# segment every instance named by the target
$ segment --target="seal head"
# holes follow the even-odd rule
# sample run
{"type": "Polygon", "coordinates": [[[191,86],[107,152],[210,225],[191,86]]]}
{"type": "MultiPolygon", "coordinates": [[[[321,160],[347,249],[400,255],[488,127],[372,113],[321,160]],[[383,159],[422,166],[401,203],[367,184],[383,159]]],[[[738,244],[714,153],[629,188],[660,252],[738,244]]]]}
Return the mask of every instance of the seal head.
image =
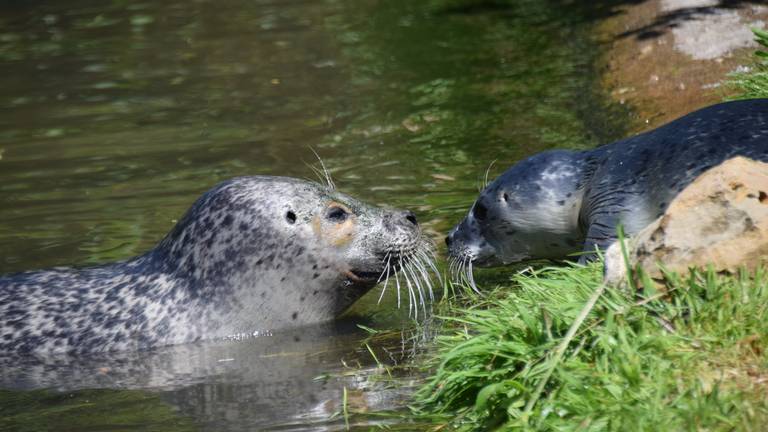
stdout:
{"type": "Polygon", "coordinates": [[[466,217],[445,237],[450,256],[462,261],[471,261],[474,265],[485,267],[508,264],[535,258],[551,258],[560,257],[572,251],[581,239],[573,235],[577,230],[581,196],[583,192],[582,176],[585,164],[579,153],[562,150],[556,150],[535,155],[516,164],[486,187],[474,203],[466,217]]]}
{"type": "Polygon", "coordinates": [[[200,197],[173,229],[153,250],[130,260],[98,267],[27,272],[0,278],[0,352],[79,352],[136,349],[258,332],[331,320],[339,315],[383,278],[414,260],[422,260],[429,246],[411,212],[370,206],[333,189],[315,183],[291,178],[258,176],[236,178],[220,184],[200,197]]]}

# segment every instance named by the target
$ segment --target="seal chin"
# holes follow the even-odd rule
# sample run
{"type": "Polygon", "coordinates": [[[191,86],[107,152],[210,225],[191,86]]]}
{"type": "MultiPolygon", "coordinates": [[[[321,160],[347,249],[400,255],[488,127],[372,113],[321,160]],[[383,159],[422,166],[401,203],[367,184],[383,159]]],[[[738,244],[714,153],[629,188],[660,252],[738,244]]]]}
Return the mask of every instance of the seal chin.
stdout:
{"type": "Polygon", "coordinates": [[[473,257],[472,260],[473,265],[485,268],[502,266],[508,264],[508,263],[498,257],[494,254],[489,255],[473,257]]]}

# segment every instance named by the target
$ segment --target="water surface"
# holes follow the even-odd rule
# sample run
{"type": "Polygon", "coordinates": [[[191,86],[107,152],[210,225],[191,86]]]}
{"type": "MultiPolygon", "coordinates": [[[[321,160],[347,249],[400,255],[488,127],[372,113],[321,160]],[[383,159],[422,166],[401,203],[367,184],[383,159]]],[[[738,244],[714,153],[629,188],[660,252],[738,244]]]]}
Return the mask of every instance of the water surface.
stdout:
{"type": "MultiPolygon", "coordinates": [[[[527,0],[514,2],[374,0],[192,1],[153,2],[76,0],[65,2],[45,1],[0,3],[0,273],[61,265],[88,265],[134,256],[152,247],[200,194],[219,181],[238,175],[264,174],[314,178],[312,147],[321,155],[341,190],[371,202],[414,209],[425,228],[438,240],[473,201],[488,165],[495,160],[491,175],[533,152],[556,147],[585,148],[618,136],[622,130],[593,81],[596,50],[588,35],[593,11],[564,2],[527,0]]],[[[393,295],[377,308],[375,293],[363,299],[348,323],[306,331],[286,332],[243,341],[213,342],[146,353],[84,359],[52,359],[2,371],[4,387],[16,389],[0,393],[0,420],[43,430],[58,415],[78,421],[73,430],[98,430],[115,423],[126,429],[281,430],[319,430],[344,427],[343,419],[327,417],[338,410],[345,387],[358,404],[374,411],[402,406],[406,396],[368,376],[349,376],[345,363],[381,374],[363,340],[370,335],[354,324],[362,320],[372,328],[395,330],[412,327],[406,312],[396,310],[393,295]],[[151,408],[153,415],[136,415],[151,408]]],[[[402,362],[418,350],[408,344],[424,338],[407,331],[403,337],[374,339],[366,342],[384,363],[402,362]]]]}

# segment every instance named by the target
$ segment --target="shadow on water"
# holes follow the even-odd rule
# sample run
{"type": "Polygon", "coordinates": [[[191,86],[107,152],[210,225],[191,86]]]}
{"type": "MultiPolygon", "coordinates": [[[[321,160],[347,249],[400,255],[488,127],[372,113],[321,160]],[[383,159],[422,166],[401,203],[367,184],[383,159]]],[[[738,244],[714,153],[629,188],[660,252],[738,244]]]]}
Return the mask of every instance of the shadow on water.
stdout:
{"type": "Polygon", "coordinates": [[[644,40],[657,38],[665,34],[672,29],[676,28],[687,21],[695,21],[700,20],[709,15],[721,14],[725,10],[730,10],[741,9],[758,5],[764,5],[768,3],[764,0],[747,1],[737,0],[721,0],[719,1],[701,1],[696,5],[685,7],[679,7],[667,12],[663,12],[650,23],[624,32],[617,35],[617,38],[621,38],[634,37],[639,40],[644,40]]]}
{"type": "MultiPolygon", "coordinates": [[[[654,39],[663,35],[687,21],[697,21],[707,16],[721,13],[725,10],[732,10],[741,9],[768,4],[767,0],[701,0],[695,1],[681,2],[668,12],[662,12],[648,24],[620,33],[615,38],[634,37],[639,40],[654,39]]],[[[477,0],[461,1],[437,1],[439,13],[448,14],[471,14],[494,13],[504,15],[515,14],[517,9],[510,0],[477,0]]],[[[593,20],[600,20],[623,13],[622,8],[648,2],[648,0],[605,0],[593,2],[583,2],[580,12],[581,17],[593,20]]],[[[581,7],[577,4],[569,6],[576,8],[581,7]]]]}
{"type": "MultiPolygon", "coordinates": [[[[217,182],[238,175],[263,174],[313,177],[306,164],[315,162],[309,146],[318,150],[342,190],[370,202],[411,208],[436,241],[466,212],[490,163],[496,160],[491,176],[528,154],[555,147],[586,148],[621,137],[624,113],[602,98],[593,67],[596,50],[589,33],[592,22],[603,14],[580,3],[531,0],[497,2],[334,0],[157,2],[74,0],[0,3],[0,64],[4,78],[0,98],[0,273],[62,265],[85,265],[127,258],[152,248],[200,193],[217,182]]],[[[41,363],[20,362],[0,372],[5,387],[17,389],[0,393],[3,421],[36,429],[54,428],[58,421],[84,421],[100,412],[92,424],[72,423],[75,430],[100,429],[99,425],[118,424],[134,430],[163,429],[178,416],[181,425],[210,430],[314,430],[343,428],[340,418],[327,421],[328,414],[338,411],[343,387],[350,390],[350,400],[371,411],[399,407],[407,398],[371,377],[382,375],[364,341],[388,365],[408,358],[411,349],[403,349],[400,336],[370,338],[355,326],[318,327],[241,341],[213,342],[140,353],[84,359],[47,359],[41,363]],[[159,412],[140,423],[128,407],[147,410],[150,405],[159,412]],[[344,363],[363,365],[372,375],[348,376],[344,363]]],[[[358,303],[352,315],[375,328],[412,328],[406,309],[396,310],[394,294],[377,306],[378,289],[358,303]]],[[[402,382],[418,383],[411,375],[402,382]]]]}

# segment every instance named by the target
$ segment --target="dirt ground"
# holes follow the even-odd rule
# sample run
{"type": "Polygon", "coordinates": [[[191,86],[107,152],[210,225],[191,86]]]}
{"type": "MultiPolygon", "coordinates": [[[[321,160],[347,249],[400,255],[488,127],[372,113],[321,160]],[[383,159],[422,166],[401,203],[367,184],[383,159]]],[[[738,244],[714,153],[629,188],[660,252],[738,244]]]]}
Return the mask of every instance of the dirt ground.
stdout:
{"type": "Polygon", "coordinates": [[[608,45],[601,66],[603,84],[617,101],[628,104],[634,114],[633,133],[656,127],[691,111],[721,101],[731,90],[721,84],[729,73],[752,63],[750,57],[756,46],[749,28],[764,28],[768,18],[768,7],[757,3],[727,0],[649,0],[645,1],[631,1],[616,7],[613,15],[598,28],[598,41],[608,45]]]}

